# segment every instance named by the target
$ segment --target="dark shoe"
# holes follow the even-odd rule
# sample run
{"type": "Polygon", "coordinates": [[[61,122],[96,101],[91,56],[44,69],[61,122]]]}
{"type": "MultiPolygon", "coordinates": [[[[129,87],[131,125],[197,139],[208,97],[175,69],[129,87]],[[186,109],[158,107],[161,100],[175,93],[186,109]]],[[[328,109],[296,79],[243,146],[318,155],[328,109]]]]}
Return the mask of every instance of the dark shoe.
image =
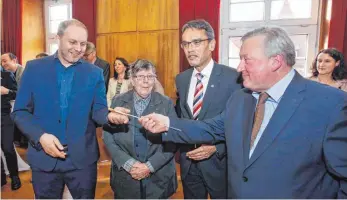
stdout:
{"type": "Polygon", "coordinates": [[[11,188],[12,190],[16,190],[20,188],[21,186],[21,182],[18,176],[15,176],[11,177],[12,182],[11,180],[11,188]]]}

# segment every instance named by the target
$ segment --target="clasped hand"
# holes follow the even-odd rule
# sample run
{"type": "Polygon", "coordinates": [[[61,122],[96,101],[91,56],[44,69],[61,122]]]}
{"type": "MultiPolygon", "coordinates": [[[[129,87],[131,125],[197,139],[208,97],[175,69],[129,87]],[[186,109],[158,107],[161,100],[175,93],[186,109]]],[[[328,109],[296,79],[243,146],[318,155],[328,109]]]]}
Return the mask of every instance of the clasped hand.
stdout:
{"type": "Polygon", "coordinates": [[[133,179],[140,180],[141,180],[148,177],[150,174],[150,170],[146,164],[145,163],[137,162],[132,166],[132,167],[130,171],[131,172],[129,172],[133,179]]]}

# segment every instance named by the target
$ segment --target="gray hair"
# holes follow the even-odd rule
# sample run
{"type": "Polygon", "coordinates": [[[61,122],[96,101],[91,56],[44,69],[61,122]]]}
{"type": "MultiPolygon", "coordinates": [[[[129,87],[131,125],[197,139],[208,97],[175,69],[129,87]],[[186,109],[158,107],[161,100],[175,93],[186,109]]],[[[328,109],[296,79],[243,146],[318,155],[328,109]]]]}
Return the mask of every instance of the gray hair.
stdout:
{"type": "Polygon", "coordinates": [[[154,64],[151,62],[147,60],[143,59],[139,59],[135,61],[135,62],[130,65],[130,76],[132,77],[136,75],[139,71],[146,70],[152,70],[153,73],[156,74],[156,70],[154,64]]]}
{"type": "Polygon", "coordinates": [[[215,39],[215,36],[214,31],[211,25],[206,21],[202,19],[198,19],[196,20],[192,20],[183,25],[182,29],[182,33],[183,33],[188,29],[192,29],[205,30],[207,36],[209,40],[215,39]]]}
{"type": "Polygon", "coordinates": [[[86,52],[91,52],[89,53],[96,51],[96,49],[95,45],[91,42],[87,42],[86,49],[85,53],[86,52]]]}
{"type": "Polygon", "coordinates": [[[275,56],[276,55],[280,55],[284,56],[285,61],[288,66],[294,66],[296,54],[295,53],[295,46],[293,42],[288,35],[288,33],[283,29],[279,27],[261,27],[247,33],[241,38],[242,43],[243,42],[248,39],[255,36],[265,36],[264,44],[265,46],[265,55],[269,57],[275,56]]]}
{"type": "Polygon", "coordinates": [[[58,27],[57,35],[59,36],[63,36],[65,31],[69,26],[74,25],[82,28],[86,30],[87,34],[88,34],[88,32],[87,28],[83,23],[78,20],[74,19],[69,19],[71,20],[66,20],[61,22],[58,27]]]}

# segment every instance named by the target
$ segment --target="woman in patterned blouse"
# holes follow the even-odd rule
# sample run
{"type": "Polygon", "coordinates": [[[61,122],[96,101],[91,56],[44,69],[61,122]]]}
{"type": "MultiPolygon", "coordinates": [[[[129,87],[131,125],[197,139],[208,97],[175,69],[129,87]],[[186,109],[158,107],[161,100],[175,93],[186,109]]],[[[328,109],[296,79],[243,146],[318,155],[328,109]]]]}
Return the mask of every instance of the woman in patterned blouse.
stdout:
{"type": "Polygon", "coordinates": [[[347,92],[347,73],[343,54],[337,50],[333,48],[324,49],[319,52],[317,56],[312,65],[312,72],[313,76],[310,79],[342,90],[347,92]]]}
{"type": "Polygon", "coordinates": [[[108,87],[107,98],[107,103],[109,107],[111,103],[113,98],[118,95],[126,92],[132,88],[130,85],[131,85],[129,78],[128,72],[129,70],[129,66],[128,62],[124,58],[118,57],[117,57],[114,62],[114,77],[110,79],[108,87]]]}

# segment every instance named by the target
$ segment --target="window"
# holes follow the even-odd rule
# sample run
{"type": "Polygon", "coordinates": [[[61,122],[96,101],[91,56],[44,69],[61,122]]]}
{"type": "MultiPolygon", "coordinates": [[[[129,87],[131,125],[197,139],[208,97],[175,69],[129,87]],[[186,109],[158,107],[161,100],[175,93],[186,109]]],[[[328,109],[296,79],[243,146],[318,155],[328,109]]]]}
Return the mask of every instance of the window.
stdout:
{"type": "Polygon", "coordinates": [[[317,51],[318,31],[318,18],[319,4],[320,0],[221,0],[221,20],[220,55],[220,61],[224,64],[236,68],[239,63],[239,51],[241,44],[240,40],[243,35],[254,28],[269,25],[276,25],[282,27],[288,32],[295,45],[296,51],[296,63],[294,67],[300,74],[306,77],[311,75],[310,72],[310,66],[317,51]]]}
{"type": "Polygon", "coordinates": [[[52,54],[56,52],[58,48],[58,45],[56,39],[57,30],[60,23],[61,22],[65,20],[73,18],[72,17],[72,7],[71,0],[45,0],[45,11],[46,33],[46,51],[50,54],[52,54]]]}

